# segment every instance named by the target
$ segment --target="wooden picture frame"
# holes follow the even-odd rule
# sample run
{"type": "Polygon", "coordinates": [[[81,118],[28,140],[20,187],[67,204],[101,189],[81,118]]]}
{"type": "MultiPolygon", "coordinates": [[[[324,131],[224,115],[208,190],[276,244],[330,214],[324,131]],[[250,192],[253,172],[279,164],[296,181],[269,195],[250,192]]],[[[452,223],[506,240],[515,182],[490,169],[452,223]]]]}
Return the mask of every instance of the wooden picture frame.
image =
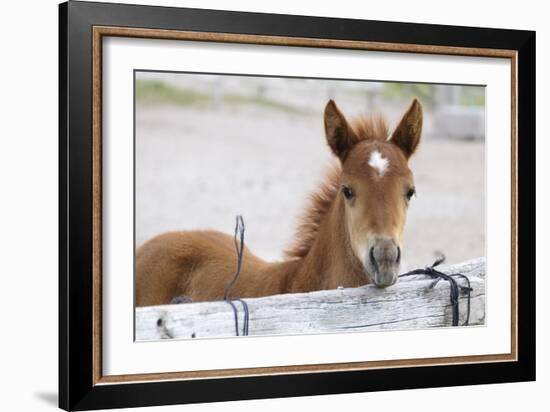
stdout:
{"type": "Polygon", "coordinates": [[[535,380],[535,32],[524,31],[280,15],[70,1],[60,5],[59,45],[60,129],[59,136],[60,234],[59,263],[59,407],[68,410],[77,410],[327,394],[535,380]],[[120,37],[358,50],[368,50],[441,55],[493,57],[511,60],[512,104],[510,108],[512,152],[510,162],[512,187],[510,224],[512,229],[511,350],[508,354],[481,355],[324,364],[104,376],[102,370],[102,181],[107,178],[102,173],[102,40],[109,36],[120,37]]]}

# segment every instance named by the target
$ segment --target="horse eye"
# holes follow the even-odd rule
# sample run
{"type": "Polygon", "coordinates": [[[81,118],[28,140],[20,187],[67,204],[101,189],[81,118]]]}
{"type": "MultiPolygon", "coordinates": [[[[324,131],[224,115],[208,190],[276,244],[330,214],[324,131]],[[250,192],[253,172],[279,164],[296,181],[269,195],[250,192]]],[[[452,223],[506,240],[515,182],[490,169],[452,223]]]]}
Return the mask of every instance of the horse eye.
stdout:
{"type": "Polygon", "coordinates": [[[349,187],[344,185],[343,187],[342,185],[342,192],[345,198],[349,200],[350,199],[354,197],[354,194],[353,190],[349,187]]]}
{"type": "Polygon", "coordinates": [[[409,200],[416,194],[415,188],[411,188],[407,191],[406,195],[408,201],[409,200]]]}

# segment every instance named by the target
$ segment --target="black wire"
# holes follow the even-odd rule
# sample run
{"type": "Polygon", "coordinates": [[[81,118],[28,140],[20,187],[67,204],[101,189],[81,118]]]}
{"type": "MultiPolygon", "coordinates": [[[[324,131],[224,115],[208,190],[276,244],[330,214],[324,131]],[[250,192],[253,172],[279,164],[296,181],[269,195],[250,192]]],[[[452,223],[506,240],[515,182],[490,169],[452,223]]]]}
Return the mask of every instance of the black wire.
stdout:
{"type": "Polygon", "coordinates": [[[240,274],[242,261],[242,257],[244,248],[244,236],[245,228],[244,221],[241,215],[236,216],[236,222],[234,234],[234,240],[237,256],[237,268],[233,278],[226,288],[224,292],[224,300],[228,300],[230,290],[233,288],[240,274]],[[240,238],[240,243],[238,240],[238,235],[240,238]]]}
{"type": "Polygon", "coordinates": [[[230,296],[230,292],[236,283],[239,277],[241,269],[244,246],[244,236],[245,228],[244,221],[241,215],[236,216],[236,222],[234,236],[234,240],[237,257],[237,266],[235,274],[231,282],[229,283],[224,292],[224,299],[232,308],[234,313],[235,329],[236,336],[239,336],[238,310],[233,302],[238,301],[242,304],[244,313],[243,326],[243,331],[242,336],[247,336],[249,329],[249,311],[248,304],[242,299],[231,300],[230,296]]]}
{"type": "Polygon", "coordinates": [[[470,281],[468,277],[462,274],[458,273],[457,274],[453,274],[449,276],[456,277],[454,276],[459,277],[465,280],[467,285],[468,286],[462,286],[460,287],[462,292],[467,294],[467,310],[466,319],[463,325],[464,326],[468,326],[469,322],[471,307],[471,293],[473,290],[471,287],[470,281]]]}
{"type": "Polygon", "coordinates": [[[470,282],[468,278],[462,274],[458,273],[456,274],[448,275],[435,269],[439,265],[445,261],[445,256],[441,255],[432,265],[423,269],[417,269],[398,276],[403,277],[415,275],[426,275],[434,279],[434,282],[429,286],[432,288],[442,279],[448,281],[450,285],[450,299],[452,307],[452,326],[458,326],[459,320],[459,300],[460,292],[467,293],[467,311],[465,320],[462,326],[466,326],[469,324],[471,292],[470,282]],[[466,280],[467,286],[460,286],[454,278],[455,277],[459,277],[466,280]]]}

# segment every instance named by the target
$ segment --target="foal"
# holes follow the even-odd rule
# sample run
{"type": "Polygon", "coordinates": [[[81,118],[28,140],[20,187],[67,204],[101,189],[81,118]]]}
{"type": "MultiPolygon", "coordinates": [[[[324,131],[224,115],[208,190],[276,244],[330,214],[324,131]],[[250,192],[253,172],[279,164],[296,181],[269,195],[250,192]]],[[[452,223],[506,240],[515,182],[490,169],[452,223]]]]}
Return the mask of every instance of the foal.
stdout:
{"type": "MultiPolygon", "coordinates": [[[[280,262],[267,262],[255,256],[245,246],[240,275],[231,292],[232,298],[255,297],[286,293],[359,286],[370,282],[380,287],[392,286],[397,280],[402,250],[402,237],[409,203],[415,192],[413,176],[408,166],[408,160],[415,151],[420,141],[423,117],[421,104],[415,98],[391,136],[382,118],[361,117],[349,122],[331,99],[326,106],[324,116],[326,140],[332,152],[339,160],[338,165],[315,194],[298,230],[294,246],[286,253],[288,260],[280,262]]],[[[148,241],[139,248],[136,255],[136,306],[168,304],[175,297],[183,296],[194,301],[223,300],[224,290],[235,275],[236,256],[233,236],[215,231],[182,231],[162,234],[148,241]]]]}

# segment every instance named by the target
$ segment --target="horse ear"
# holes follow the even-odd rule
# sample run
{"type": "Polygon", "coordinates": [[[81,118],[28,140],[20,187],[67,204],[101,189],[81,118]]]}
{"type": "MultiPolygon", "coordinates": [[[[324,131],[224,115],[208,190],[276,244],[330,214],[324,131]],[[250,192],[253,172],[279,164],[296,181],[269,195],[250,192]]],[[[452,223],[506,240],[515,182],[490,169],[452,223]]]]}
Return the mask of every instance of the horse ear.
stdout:
{"type": "Polygon", "coordinates": [[[406,112],[390,138],[390,141],[399,147],[402,151],[407,159],[411,157],[414,153],[420,141],[423,121],[423,113],[422,106],[418,99],[415,98],[406,112]]]}
{"type": "Polygon", "coordinates": [[[338,108],[333,100],[329,100],[325,108],[324,115],[324,123],[327,142],[333,153],[343,161],[351,149],[359,140],[356,134],[349,125],[344,116],[338,108]]]}

